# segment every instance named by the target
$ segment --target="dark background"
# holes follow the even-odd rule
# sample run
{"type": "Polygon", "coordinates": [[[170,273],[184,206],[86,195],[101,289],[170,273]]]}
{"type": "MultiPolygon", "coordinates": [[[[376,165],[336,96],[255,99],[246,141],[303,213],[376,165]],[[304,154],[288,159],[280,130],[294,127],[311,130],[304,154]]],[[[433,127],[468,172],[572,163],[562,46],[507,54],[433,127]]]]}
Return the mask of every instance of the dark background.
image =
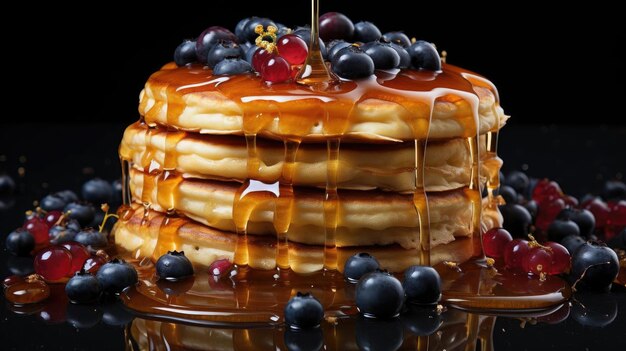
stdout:
{"type": "MultiPolygon", "coordinates": [[[[617,49],[626,43],[626,30],[622,13],[613,7],[596,1],[579,6],[569,3],[565,6],[548,8],[539,3],[525,2],[496,5],[472,1],[460,6],[449,2],[407,1],[337,1],[321,0],[322,12],[334,10],[346,13],[353,21],[368,20],[378,25],[382,31],[403,30],[410,36],[431,41],[448,52],[448,61],[485,75],[499,87],[505,111],[513,116],[510,124],[547,123],[621,123],[624,117],[618,114],[620,100],[626,95],[624,57],[617,49]]],[[[219,24],[232,30],[239,19],[253,15],[266,16],[290,26],[309,24],[310,2],[306,0],[276,1],[231,1],[174,2],[164,7],[152,1],[121,5],[99,1],[73,5],[56,2],[38,6],[24,1],[13,11],[3,11],[3,16],[18,25],[4,23],[2,33],[5,56],[4,83],[11,91],[2,98],[13,106],[25,106],[24,115],[3,114],[1,123],[20,123],[28,121],[50,121],[56,123],[129,122],[138,118],[136,108],[139,91],[149,75],[171,59],[175,47],[185,38],[195,37],[206,27],[219,24]]]]}

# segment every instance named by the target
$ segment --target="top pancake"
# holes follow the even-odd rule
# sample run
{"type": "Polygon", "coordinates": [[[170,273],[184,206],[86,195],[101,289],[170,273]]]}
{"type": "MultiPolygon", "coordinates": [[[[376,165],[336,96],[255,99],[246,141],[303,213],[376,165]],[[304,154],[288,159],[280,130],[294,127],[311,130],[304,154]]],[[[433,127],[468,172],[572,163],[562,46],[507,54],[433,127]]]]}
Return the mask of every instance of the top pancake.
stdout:
{"type": "Polygon", "coordinates": [[[197,65],[181,67],[169,63],[149,78],[140,96],[139,112],[149,126],[159,124],[178,129],[208,134],[259,135],[276,139],[294,138],[307,141],[321,141],[338,137],[345,141],[389,142],[420,139],[446,139],[475,136],[500,129],[508,119],[499,105],[495,88],[484,78],[450,65],[443,65],[443,71],[438,73],[412,70],[377,71],[376,76],[361,80],[343,82],[327,90],[319,91],[293,83],[267,85],[252,74],[233,76],[213,76],[210,69],[197,65]]]}

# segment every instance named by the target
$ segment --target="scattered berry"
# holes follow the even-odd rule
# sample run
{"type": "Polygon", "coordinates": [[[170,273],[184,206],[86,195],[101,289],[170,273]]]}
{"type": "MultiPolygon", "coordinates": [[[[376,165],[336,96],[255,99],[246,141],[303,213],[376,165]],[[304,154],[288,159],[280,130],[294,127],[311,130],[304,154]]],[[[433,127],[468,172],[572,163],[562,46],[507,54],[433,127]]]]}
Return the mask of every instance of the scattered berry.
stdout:
{"type": "Polygon", "coordinates": [[[362,21],[354,24],[354,38],[353,36],[354,41],[366,43],[377,41],[382,37],[381,31],[372,22],[362,21]]]}
{"type": "Polygon", "coordinates": [[[530,250],[530,246],[528,240],[518,239],[514,239],[505,246],[504,253],[504,259],[506,267],[510,269],[523,269],[523,264],[530,250]]]}
{"type": "Polygon", "coordinates": [[[96,276],[101,285],[104,292],[113,293],[118,293],[127,287],[136,284],[138,280],[137,272],[133,266],[122,260],[114,259],[101,267],[98,271],[96,276]]]}
{"type": "Polygon", "coordinates": [[[437,271],[431,267],[427,266],[410,266],[404,273],[403,287],[408,301],[419,304],[434,304],[438,302],[441,296],[441,279],[437,271]]]}
{"type": "Polygon", "coordinates": [[[371,57],[374,63],[375,69],[392,69],[397,67],[400,63],[400,57],[396,50],[392,48],[390,44],[378,41],[373,41],[365,44],[360,47],[367,55],[371,57]]]}
{"type": "Polygon", "coordinates": [[[85,202],[72,202],[67,205],[64,209],[65,214],[69,211],[68,218],[77,220],[81,226],[85,226],[90,224],[93,220],[95,215],[95,209],[92,204],[85,202]]]}
{"type": "Polygon", "coordinates": [[[227,41],[238,42],[238,38],[231,32],[227,29],[222,27],[217,26],[213,26],[208,28],[200,34],[196,41],[196,54],[197,60],[201,63],[206,63],[209,51],[214,45],[221,41],[227,41]]]}
{"type": "Polygon", "coordinates": [[[346,260],[343,271],[345,279],[352,283],[356,283],[362,276],[366,274],[374,271],[380,268],[379,262],[372,256],[370,254],[362,252],[355,254],[346,260]]]}
{"type": "Polygon", "coordinates": [[[185,40],[175,49],[174,56],[174,60],[177,66],[181,67],[192,63],[197,62],[196,45],[196,40],[185,40]]]}
{"type": "Polygon", "coordinates": [[[405,294],[402,285],[400,281],[387,272],[376,271],[364,275],[359,281],[356,287],[356,294],[355,301],[357,308],[365,317],[372,318],[380,318],[384,319],[394,317],[398,315],[404,302],[405,294]]]}
{"type": "Polygon", "coordinates": [[[313,328],[319,326],[324,316],[324,310],[322,305],[314,296],[309,293],[304,293],[298,292],[295,296],[290,299],[285,307],[284,312],[285,323],[291,328],[296,329],[304,329],[313,328]]]}
{"type": "Polygon", "coordinates": [[[83,271],[79,271],[68,281],[65,287],[65,291],[70,301],[78,304],[89,303],[97,301],[102,292],[102,287],[97,278],[90,274],[83,271]]]}
{"type": "Polygon", "coordinates": [[[94,204],[98,205],[111,202],[113,194],[113,190],[112,185],[108,182],[102,179],[98,178],[94,178],[84,183],[82,187],[82,191],[83,199],[94,204]]]}
{"type": "Polygon", "coordinates": [[[183,251],[179,252],[175,251],[169,251],[160,257],[156,263],[156,272],[159,279],[163,279],[173,281],[179,280],[193,275],[194,271],[193,267],[189,259],[185,256],[183,251]]]}
{"type": "Polygon", "coordinates": [[[385,40],[389,42],[394,43],[404,48],[405,48],[411,45],[411,41],[408,36],[404,33],[399,31],[393,31],[395,32],[390,32],[386,33],[382,36],[385,40]]]}
{"type": "Polygon", "coordinates": [[[49,228],[43,218],[37,217],[33,217],[25,222],[23,228],[32,234],[36,245],[41,245],[46,244],[50,241],[49,234],[49,228]]]}
{"type": "Polygon", "coordinates": [[[514,238],[524,238],[530,231],[530,227],[532,222],[532,218],[529,212],[523,206],[516,204],[507,204],[499,207],[500,211],[504,219],[503,226],[514,238]]]}
{"type": "Polygon", "coordinates": [[[266,82],[275,83],[283,82],[291,78],[291,67],[287,61],[283,58],[279,56],[274,56],[268,60],[264,63],[261,69],[261,76],[266,82]]]}
{"type": "Polygon", "coordinates": [[[106,234],[98,231],[92,228],[87,228],[82,230],[75,235],[74,240],[75,241],[85,246],[90,246],[93,248],[105,248],[108,244],[108,239],[106,234]]]}
{"type": "Polygon", "coordinates": [[[239,58],[226,58],[215,65],[213,70],[213,74],[218,75],[235,75],[252,72],[252,66],[248,62],[243,60],[239,58]]]}
{"type": "Polygon", "coordinates": [[[606,225],[605,230],[606,239],[609,240],[618,233],[624,228],[626,228],[626,201],[622,200],[615,203],[611,204],[610,211],[611,211],[608,217],[606,225]]]}
{"type": "Polygon", "coordinates": [[[422,40],[419,40],[412,44],[407,50],[411,56],[412,64],[415,69],[421,69],[433,71],[441,71],[441,60],[439,55],[436,49],[432,44],[422,40]]]}
{"type": "Polygon", "coordinates": [[[88,250],[82,245],[76,242],[68,242],[61,245],[69,250],[72,256],[72,264],[70,272],[70,276],[82,269],[87,259],[90,258],[90,254],[88,250]]]}
{"type": "Polygon", "coordinates": [[[46,281],[53,282],[61,281],[69,275],[72,267],[72,256],[69,250],[61,246],[50,246],[40,251],[36,256],[34,260],[34,268],[36,273],[43,277],[46,281]]]}
{"type": "Polygon", "coordinates": [[[584,244],[576,250],[572,258],[572,266],[570,274],[573,280],[578,281],[575,288],[603,291],[608,291],[614,279],[616,278],[619,271],[619,261],[616,253],[610,248],[603,243],[595,242],[590,241],[584,244]]]}
{"type": "Polygon", "coordinates": [[[211,263],[211,264],[208,268],[209,273],[214,276],[220,276],[228,272],[233,268],[233,264],[227,259],[220,259],[211,263]]]}
{"type": "Polygon", "coordinates": [[[375,66],[373,60],[359,48],[355,46],[349,46],[342,49],[336,53],[332,62],[332,71],[344,79],[355,79],[369,77],[374,73],[375,66]]]}
{"type": "Polygon", "coordinates": [[[299,37],[293,34],[287,34],[278,39],[277,43],[277,47],[279,55],[292,65],[299,65],[304,63],[307,57],[308,53],[308,46],[306,42],[299,37]]]}
{"type": "Polygon", "coordinates": [[[321,38],[325,41],[329,41],[335,39],[351,40],[355,31],[355,27],[352,21],[346,16],[337,12],[328,12],[319,17],[319,33],[321,38]]]}
{"type": "Polygon", "coordinates": [[[40,202],[40,206],[43,210],[48,211],[62,211],[67,204],[67,202],[61,197],[56,194],[50,194],[42,198],[40,202]]]}
{"type": "Polygon", "coordinates": [[[206,62],[209,68],[214,68],[216,64],[227,58],[240,58],[243,56],[243,52],[240,46],[236,43],[232,41],[221,41],[217,43],[209,50],[206,62]]]}
{"type": "Polygon", "coordinates": [[[8,235],[5,242],[5,246],[7,250],[15,255],[20,256],[28,256],[35,247],[35,240],[33,236],[30,232],[23,228],[19,228],[12,232],[8,235]]]}
{"type": "Polygon", "coordinates": [[[483,247],[485,255],[492,258],[501,258],[504,254],[505,248],[507,244],[513,240],[511,235],[508,231],[503,228],[492,228],[483,234],[482,238],[483,242],[483,247]]]}
{"type": "Polygon", "coordinates": [[[574,255],[578,248],[587,242],[580,236],[575,235],[571,235],[564,238],[560,241],[560,244],[564,246],[571,255],[574,255]]]}
{"type": "Polygon", "coordinates": [[[578,226],[574,221],[569,220],[555,219],[550,225],[547,230],[548,239],[555,242],[559,242],[567,236],[571,235],[580,236],[580,231],[578,226]]]}
{"type": "Polygon", "coordinates": [[[555,242],[547,242],[545,245],[551,249],[551,253],[552,259],[551,264],[548,268],[547,273],[551,275],[555,275],[567,272],[570,268],[571,262],[571,257],[569,251],[562,245],[555,242]]]}
{"type": "Polygon", "coordinates": [[[24,280],[8,286],[5,291],[5,298],[11,303],[20,305],[37,303],[47,299],[50,295],[50,289],[47,284],[35,276],[31,276],[24,280]]]}

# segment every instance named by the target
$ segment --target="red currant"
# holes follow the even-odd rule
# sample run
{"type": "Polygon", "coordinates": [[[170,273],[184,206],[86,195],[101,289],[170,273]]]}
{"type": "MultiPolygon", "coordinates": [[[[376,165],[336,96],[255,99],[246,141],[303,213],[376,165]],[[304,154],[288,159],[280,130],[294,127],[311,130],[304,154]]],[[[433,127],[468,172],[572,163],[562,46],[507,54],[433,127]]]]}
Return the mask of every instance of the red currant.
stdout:
{"type": "Polygon", "coordinates": [[[25,222],[23,228],[29,231],[33,236],[35,240],[35,245],[40,245],[49,243],[49,228],[45,221],[38,217],[33,217],[25,222]]]}
{"type": "Polygon", "coordinates": [[[36,280],[32,281],[22,281],[9,286],[4,293],[7,300],[14,304],[31,304],[40,302],[46,299],[50,296],[50,290],[47,284],[40,280],[36,280]]]}
{"type": "Polygon", "coordinates": [[[69,250],[62,246],[51,246],[40,251],[36,256],[34,260],[34,266],[35,272],[43,277],[46,281],[57,282],[68,276],[72,267],[72,256],[69,250]]]}
{"type": "Polygon", "coordinates": [[[609,215],[611,211],[607,204],[599,198],[596,197],[591,200],[585,202],[582,206],[585,209],[589,210],[594,215],[596,222],[596,227],[600,229],[604,229],[607,223],[609,215]]]}
{"type": "Polygon", "coordinates": [[[506,244],[504,251],[504,260],[507,268],[512,269],[523,269],[523,263],[527,255],[530,250],[529,242],[525,240],[521,239],[515,239],[506,244]]]}
{"type": "Polygon", "coordinates": [[[492,228],[482,235],[484,253],[489,257],[496,258],[501,258],[504,254],[504,249],[507,244],[512,241],[512,237],[508,231],[502,228],[492,228]]]}
{"type": "Polygon", "coordinates": [[[543,179],[538,182],[533,191],[532,195],[532,199],[541,204],[543,201],[548,200],[559,198],[563,196],[563,192],[557,182],[551,181],[547,179],[543,179]]]}
{"type": "Polygon", "coordinates": [[[110,260],[110,258],[104,250],[100,250],[93,255],[84,262],[83,268],[86,272],[91,273],[96,273],[99,269],[99,268],[110,260]]]}
{"type": "Polygon", "coordinates": [[[44,220],[45,222],[48,226],[50,228],[56,224],[63,214],[61,211],[50,211],[45,215],[44,220]]]}
{"type": "Polygon", "coordinates": [[[308,53],[308,48],[307,44],[304,40],[297,36],[293,34],[288,34],[281,37],[278,41],[277,46],[279,54],[283,58],[292,65],[299,65],[304,63],[307,57],[308,53]]]}
{"type": "Polygon", "coordinates": [[[528,273],[532,273],[536,275],[540,275],[542,273],[548,273],[552,262],[552,257],[551,253],[547,250],[541,247],[533,247],[527,254],[523,263],[524,270],[528,273]]]}
{"type": "Polygon", "coordinates": [[[209,273],[215,276],[220,276],[229,271],[230,271],[233,266],[233,264],[227,259],[220,259],[211,263],[208,269],[209,273]]]}
{"type": "Polygon", "coordinates": [[[623,200],[616,203],[610,204],[610,212],[607,219],[605,231],[605,239],[608,241],[621,231],[622,229],[626,227],[626,201],[623,200]]]}
{"type": "Polygon", "coordinates": [[[569,270],[571,263],[571,258],[569,253],[567,249],[563,246],[558,243],[554,242],[548,242],[544,245],[552,249],[552,259],[551,264],[548,268],[547,273],[551,275],[555,275],[565,273],[569,270]]]}
{"type": "Polygon", "coordinates": [[[291,75],[291,67],[287,61],[283,58],[279,56],[274,56],[265,62],[262,67],[261,71],[261,75],[264,80],[268,82],[274,83],[281,82],[285,81],[289,79],[291,75]]]}
{"type": "Polygon", "coordinates": [[[566,206],[573,208],[577,208],[579,206],[579,202],[577,198],[573,196],[569,195],[564,195],[563,198],[564,203],[565,201],[566,206]]]}
{"type": "Polygon", "coordinates": [[[260,73],[261,73],[263,65],[270,59],[275,56],[275,55],[262,48],[258,48],[253,55],[252,60],[252,65],[255,70],[260,73]]]}
{"type": "Polygon", "coordinates": [[[88,250],[82,245],[76,242],[68,242],[63,244],[63,248],[64,247],[71,252],[72,258],[72,264],[70,272],[68,277],[72,277],[76,271],[80,271],[83,267],[88,258],[90,258],[90,254],[88,250]]]}
{"type": "Polygon", "coordinates": [[[549,200],[547,199],[539,205],[538,213],[536,218],[535,225],[538,228],[542,231],[545,232],[549,226],[554,220],[561,211],[566,207],[564,201],[560,198],[549,200]]]}

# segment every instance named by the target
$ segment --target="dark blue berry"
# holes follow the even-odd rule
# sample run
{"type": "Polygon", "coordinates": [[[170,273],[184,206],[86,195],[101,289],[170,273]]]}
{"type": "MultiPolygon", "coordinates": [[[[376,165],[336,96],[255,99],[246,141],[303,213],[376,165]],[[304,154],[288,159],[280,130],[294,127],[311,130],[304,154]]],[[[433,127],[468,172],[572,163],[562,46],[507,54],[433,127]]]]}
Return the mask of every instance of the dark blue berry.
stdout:
{"type": "Polygon", "coordinates": [[[262,25],[264,30],[267,30],[267,27],[271,25],[278,28],[275,23],[270,18],[251,17],[243,26],[242,36],[239,38],[243,42],[247,42],[254,43],[256,38],[259,36],[255,31],[255,29],[258,25],[262,25]]]}
{"type": "Polygon", "coordinates": [[[15,275],[24,276],[30,274],[34,272],[33,257],[23,257],[11,255],[8,255],[6,262],[6,266],[11,274],[15,275]]]}
{"type": "Polygon", "coordinates": [[[511,187],[506,185],[503,185],[499,187],[498,193],[504,200],[506,204],[514,204],[518,203],[518,196],[516,191],[511,187]]]}
{"type": "Polygon", "coordinates": [[[356,293],[355,302],[358,309],[365,317],[374,318],[391,318],[398,315],[404,302],[405,294],[402,285],[400,281],[387,272],[376,271],[364,275],[359,281],[356,287],[356,293]]]}
{"type": "Polygon", "coordinates": [[[105,248],[108,244],[107,235],[92,228],[87,228],[75,234],[74,241],[75,241],[85,246],[90,246],[93,248],[105,248]]]}
{"type": "Polygon", "coordinates": [[[76,202],[80,201],[77,195],[74,191],[70,190],[62,190],[64,191],[60,191],[55,194],[56,195],[62,198],[66,203],[76,202]]]}
{"type": "Polygon", "coordinates": [[[98,271],[96,277],[100,283],[104,292],[114,293],[118,293],[127,287],[136,284],[138,281],[138,276],[134,267],[122,260],[115,259],[103,265],[98,271]]]}
{"type": "MultiPolygon", "coordinates": [[[[297,30],[293,32],[293,34],[304,40],[309,46],[311,38],[310,28],[306,27],[303,28],[297,29],[297,30]]],[[[320,52],[321,52],[323,57],[326,58],[328,57],[327,46],[326,48],[325,42],[321,39],[319,39],[320,52]]]]}
{"type": "Polygon", "coordinates": [[[571,256],[573,256],[579,247],[580,248],[586,242],[581,236],[577,235],[571,235],[564,237],[560,242],[560,244],[564,246],[567,249],[571,256]]]}
{"type": "Polygon", "coordinates": [[[359,350],[380,351],[395,351],[401,349],[404,339],[404,335],[403,326],[401,322],[398,318],[386,319],[381,320],[361,317],[356,318],[355,333],[356,342],[359,350]]]}
{"type": "Polygon", "coordinates": [[[80,226],[76,221],[72,221],[72,223],[75,223],[78,228],[77,230],[73,224],[72,226],[66,225],[55,225],[49,229],[49,234],[50,242],[53,244],[60,244],[72,241],[75,241],[75,237],[80,230],[80,226]]]}
{"type": "Polygon", "coordinates": [[[361,252],[354,255],[347,259],[344,266],[344,277],[349,281],[355,283],[364,275],[368,273],[373,272],[380,268],[379,262],[372,256],[370,254],[361,252]]]}
{"type": "MultiPolygon", "coordinates": [[[[291,29],[285,25],[277,22],[276,24],[278,29],[277,33],[276,33],[278,38],[291,33],[291,29]]],[[[309,44],[308,42],[307,44],[309,44]]]]}
{"type": "Polygon", "coordinates": [[[196,47],[196,40],[185,40],[175,49],[174,56],[174,60],[177,66],[181,67],[192,63],[197,62],[196,47]]]}
{"type": "Polygon", "coordinates": [[[337,12],[329,12],[320,16],[319,21],[319,33],[321,38],[326,41],[330,41],[336,39],[351,40],[354,34],[355,28],[353,22],[346,16],[337,12]]]}
{"type": "Polygon", "coordinates": [[[351,45],[351,44],[343,40],[332,40],[328,45],[328,61],[332,61],[337,52],[346,47],[351,45]]]}
{"type": "Polygon", "coordinates": [[[322,305],[314,296],[309,293],[303,293],[299,292],[289,300],[285,307],[284,312],[285,323],[290,327],[296,329],[304,329],[318,327],[324,316],[324,310],[322,305]]]}
{"type": "Polygon", "coordinates": [[[218,63],[214,68],[213,74],[218,75],[235,75],[252,72],[252,66],[246,61],[242,59],[238,58],[226,58],[218,63]]]}
{"type": "Polygon", "coordinates": [[[66,294],[71,302],[80,304],[83,303],[88,303],[95,302],[100,296],[102,292],[102,287],[96,277],[88,273],[83,272],[77,272],[67,283],[65,287],[66,294]]]}
{"type": "Polygon", "coordinates": [[[538,213],[538,205],[536,201],[532,200],[526,202],[522,205],[529,213],[531,216],[533,224],[535,220],[538,213]]]}
{"type": "Polygon", "coordinates": [[[524,173],[520,171],[514,171],[510,172],[506,178],[502,180],[503,183],[513,188],[517,193],[524,194],[528,192],[528,188],[530,183],[528,176],[524,173]]]}
{"type": "Polygon", "coordinates": [[[238,42],[238,38],[231,32],[227,29],[222,27],[216,26],[207,28],[197,39],[196,42],[196,54],[198,61],[202,63],[206,63],[206,62],[210,49],[220,41],[227,41],[238,42]]]}
{"type": "Polygon", "coordinates": [[[578,225],[571,220],[555,219],[549,226],[547,230],[548,239],[551,241],[559,242],[567,236],[572,235],[580,235],[580,231],[578,225]]]}
{"type": "Polygon", "coordinates": [[[156,272],[159,279],[174,281],[194,275],[194,269],[189,259],[185,256],[183,251],[179,252],[175,251],[169,251],[159,258],[156,263],[156,272]]]}
{"type": "Polygon", "coordinates": [[[251,66],[254,53],[260,48],[256,46],[251,46],[250,48],[246,50],[245,57],[246,60],[251,66]]]}
{"type": "Polygon", "coordinates": [[[113,189],[111,184],[103,179],[96,178],[88,181],[83,184],[82,189],[82,195],[84,200],[96,205],[99,207],[102,204],[111,202],[113,194],[113,189]]]}
{"type": "Polygon", "coordinates": [[[572,258],[572,264],[570,274],[572,280],[577,281],[576,286],[577,289],[583,289],[599,291],[608,291],[614,279],[616,278],[619,271],[619,261],[616,253],[610,248],[603,243],[589,241],[577,249],[572,258]]]}
{"type": "Polygon", "coordinates": [[[612,238],[611,239],[608,243],[609,246],[613,248],[618,249],[626,250],[626,228],[624,228],[621,232],[612,238]]]}
{"type": "Polygon", "coordinates": [[[611,180],[605,182],[603,191],[602,196],[605,201],[613,201],[626,200],[626,184],[621,181],[615,181],[611,180]]]}
{"type": "Polygon", "coordinates": [[[359,48],[355,46],[349,46],[336,53],[332,63],[332,69],[334,73],[343,78],[348,79],[355,79],[369,77],[374,73],[375,66],[373,60],[359,48]]]}
{"type": "Polygon", "coordinates": [[[0,174],[0,195],[12,195],[15,189],[15,183],[14,181],[9,175],[5,174],[0,174]]]}
{"type": "Polygon", "coordinates": [[[398,45],[405,48],[411,45],[411,41],[408,36],[404,33],[399,31],[395,31],[393,32],[389,32],[384,34],[383,37],[386,41],[397,44],[398,45]]]}
{"type": "Polygon", "coordinates": [[[389,43],[385,43],[378,41],[369,42],[361,46],[361,48],[367,55],[371,57],[374,63],[375,69],[391,69],[395,68],[399,65],[400,61],[400,57],[396,50],[392,48],[389,43]]]}
{"type": "Polygon", "coordinates": [[[411,64],[411,58],[409,54],[404,47],[401,46],[395,43],[390,43],[391,47],[397,52],[400,58],[400,62],[398,66],[398,68],[409,68],[411,64]]]}
{"type": "Polygon", "coordinates": [[[532,218],[529,212],[523,206],[516,204],[507,204],[499,207],[499,209],[502,214],[504,220],[503,227],[515,238],[527,238],[527,236],[530,232],[530,226],[532,222],[532,218]]]}
{"type": "Polygon", "coordinates": [[[72,202],[67,205],[64,209],[64,213],[69,211],[68,218],[77,220],[81,226],[86,226],[90,224],[93,220],[95,215],[95,209],[92,204],[84,202],[72,202]]]}
{"type": "Polygon", "coordinates": [[[442,320],[441,315],[434,306],[408,305],[407,307],[407,311],[402,314],[400,318],[407,330],[418,336],[426,336],[434,334],[442,324],[442,320]]]}
{"type": "Polygon", "coordinates": [[[603,328],[614,322],[618,315],[618,304],[614,293],[601,293],[603,294],[584,292],[577,292],[572,300],[571,315],[573,319],[583,326],[595,328],[603,328]]]}
{"type": "Polygon", "coordinates": [[[246,30],[246,25],[251,18],[245,18],[240,20],[237,24],[235,28],[235,34],[239,40],[239,42],[243,43],[247,42],[245,39],[244,34],[245,28],[246,30]]]}
{"type": "Polygon", "coordinates": [[[77,329],[88,329],[98,325],[102,317],[102,312],[99,306],[89,305],[67,304],[66,313],[66,318],[67,322],[77,329]]]}
{"type": "Polygon", "coordinates": [[[412,44],[407,50],[411,56],[412,64],[415,69],[421,69],[433,71],[441,71],[441,60],[439,55],[436,49],[432,44],[422,40],[419,40],[412,44]]]}
{"type": "Polygon", "coordinates": [[[40,202],[40,206],[43,210],[48,211],[63,211],[63,210],[67,204],[65,200],[56,194],[49,194],[44,197],[40,202]]]}
{"type": "Polygon", "coordinates": [[[5,246],[8,251],[18,256],[28,256],[35,246],[35,241],[33,235],[25,229],[19,228],[12,232],[6,237],[5,246]]]}
{"type": "Polygon", "coordinates": [[[324,337],[322,328],[298,329],[286,328],[284,335],[284,342],[288,351],[319,351],[324,349],[324,337]]]}
{"type": "Polygon", "coordinates": [[[437,271],[431,267],[427,266],[412,266],[405,270],[404,275],[403,287],[406,295],[407,301],[419,304],[434,304],[438,302],[441,296],[441,279],[437,271]]]}
{"type": "Polygon", "coordinates": [[[592,235],[595,229],[595,225],[596,223],[594,215],[589,210],[581,209],[565,208],[557,215],[557,219],[570,220],[577,224],[581,236],[588,238],[592,235]]]}
{"type": "Polygon", "coordinates": [[[359,42],[367,43],[369,42],[378,41],[382,36],[381,31],[373,23],[366,21],[362,21],[354,24],[354,35],[353,40],[359,42]]]}
{"type": "Polygon", "coordinates": [[[210,68],[214,68],[216,64],[223,60],[227,58],[240,58],[243,54],[241,47],[237,43],[230,41],[221,41],[213,46],[210,50],[207,57],[207,64],[210,68]]]}
{"type": "Polygon", "coordinates": [[[116,180],[111,183],[111,184],[113,191],[113,195],[111,201],[112,205],[120,205],[122,202],[122,190],[123,188],[121,180],[116,180]]]}

